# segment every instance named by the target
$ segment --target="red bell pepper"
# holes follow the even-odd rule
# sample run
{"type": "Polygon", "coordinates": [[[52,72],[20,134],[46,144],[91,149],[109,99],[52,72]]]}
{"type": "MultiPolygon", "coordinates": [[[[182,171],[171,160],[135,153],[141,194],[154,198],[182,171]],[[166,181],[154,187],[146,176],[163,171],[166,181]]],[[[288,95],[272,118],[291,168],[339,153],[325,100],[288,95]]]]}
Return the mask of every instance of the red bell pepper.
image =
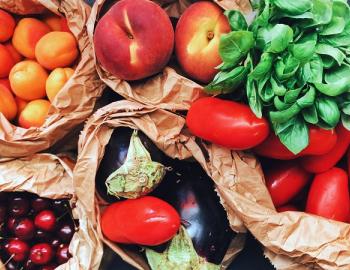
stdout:
{"type": "Polygon", "coordinates": [[[286,204],[288,205],[281,206],[276,209],[278,213],[279,212],[294,211],[298,211],[298,210],[295,206],[291,204],[286,204]]]}

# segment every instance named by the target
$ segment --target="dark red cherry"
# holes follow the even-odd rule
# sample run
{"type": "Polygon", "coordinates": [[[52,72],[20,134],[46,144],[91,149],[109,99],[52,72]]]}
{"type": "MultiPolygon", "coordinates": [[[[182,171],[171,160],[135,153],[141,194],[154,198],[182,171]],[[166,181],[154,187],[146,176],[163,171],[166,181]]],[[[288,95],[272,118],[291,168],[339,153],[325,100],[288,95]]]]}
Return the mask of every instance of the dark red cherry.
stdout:
{"type": "Polygon", "coordinates": [[[15,236],[22,240],[31,240],[34,236],[34,231],[35,229],[34,224],[32,220],[28,218],[24,218],[22,219],[21,219],[17,222],[16,223],[14,227],[14,232],[15,236]]]}
{"type": "Polygon", "coordinates": [[[44,266],[39,269],[42,270],[52,270],[57,269],[55,268],[59,266],[56,264],[50,264],[45,266],[44,266]]]}
{"type": "Polygon", "coordinates": [[[35,232],[35,236],[34,236],[37,241],[40,242],[50,242],[50,241],[52,237],[52,236],[49,232],[39,229],[38,228],[35,232]]]}
{"type": "Polygon", "coordinates": [[[24,269],[29,270],[35,270],[36,268],[36,266],[30,259],[26,261],[24,265],[24,269]]]}
{"type": "Polygon", "coordinates": [[[18,270],[17,265],[14,261],[9,261],[6,265],[6,270],[18,270]]]}
{"type": "Polygon", "coordinates": [[[0,224],[4,222],[6,218],[7,210],[7,209],[4,205],[0,205],[0,224]]]}
{"type": "Polygon", "coordinates": [[[65,223],[58,229],[57,234],[62,243],[70,243],[71,240],[75,231],[74,230],[74,226],[71,224],[65,223]]]}
{"type": "Polygon", "coordinates": [[[10,232],[14,233],[15,226],[17,222],[17,219],[13,217],[10,217],[7,221],[7,228],[10,232]]]}
{"type": "Polygon", "coordinates": [[[21,240],[13,239],[8,242],[7,248],[7,252],[9,256],[13,256],[13,260],[17,262],[21,262],[25,260],[27,258],[29,251],[29,247],[27,243],[21,240]]]}
{"type": "Polygon", "coordinates": [[[32,262],[37,265],[44,265],[48,264],[51,260],[53,258],[54,254],[52,247],[49,244],[45,243],[41,243],[35,245],[31,248],[29,257],[32,262]]]}
{"type": "Polygon", "coordinates": [[[59,264],[63,264],[67,262],[71,256],[69,252],[69,248],[68,245],[64,244],[61,244],[56,253],[56,259],[59,264]]]}
{"type": "Polygon", "coordinates": [[[28,212],[30,208],[29,200],[22,195],[17,195],[19,196],[14,196],[9,202],[9,206],[8,210],[10,215],[16,217],[20,217],[25,216],[28,212]]]}
{"type": "Polygon", "coordinates": [[[48,231],[52,231],[55,229],[56,225],[56,217],[52,210],[44,210],[42,211],[36,215],[34,222],[36,227],[43,230],[48,231]]]}
{"type": "Polygon", "coordinates": [[[67,212],[67,210],[70,210],[69,203],[68,204],[67,200],[54,200],[52,203],[52,207],[55,212],[61,215],[67,212]]]}
{"type": "Polygon", "coordinates": [[[51,246],[55,249],[57,249],[61,244],[61,243],[60,239],[56,238],[53,238],[50,242],[51,246]]]}
{"type": "Polygon", "coordinates": [[[50,203],[48,199],[39,197],[35,198],[33,198],[31,202],[31,206],[35,213],[37,213],[43,210],[45,210],[49,208],[50,207],[50,203]]]}

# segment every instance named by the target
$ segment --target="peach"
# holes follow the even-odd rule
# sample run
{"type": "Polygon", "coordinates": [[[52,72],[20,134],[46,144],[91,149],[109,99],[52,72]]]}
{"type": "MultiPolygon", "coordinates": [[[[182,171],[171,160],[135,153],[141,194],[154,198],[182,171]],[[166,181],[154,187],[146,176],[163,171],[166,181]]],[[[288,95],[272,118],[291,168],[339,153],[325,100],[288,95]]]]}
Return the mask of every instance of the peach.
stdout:
{"type": "Polygon", "coordinates": [[[178,21],[175,32],[175,48],[177,59],[182,69],[192,78],[203,83],[208,83],[213,79],[218,71],[215,67],[222,63],[219,53],[219,45],[221,36],[226,33],[230,32],[230,25],[221,8],[212,2],[203,1],[194,3],[188,8],[185,11],[178,21]]]}
{"type": "Polygon", "coordinates": [[[76,59],[79,53],[77,46],[77,42],[75,38],[71,33],[65,32],[54,31],[47,34],[40,39],[35,49],[35,53],[37,61],[44,67],[48,69],[52,70],[59,67],[65,67],[71,65],[76,59]]]}
{"type": "Polygon", "coordinates": [[[0,111],[9,121],[13,120],[16,116],[17,112],[17,106],[14,98],[10,91],[4,86],[2,85],[0,85],[0,111]]]}
{"type": "Polygon", "coordinates": [[[0,9],[0,42],[4,42],[8,40],[12,37],[15,27],[15,21],[13,17],[8,13],[5,11],[0,9]]]}
{"type": "Polygon", "coordinates": [[[20,62],[23,58],[21,54],[14,48],[11,42],[7,42],[6,44],[5,42],[5,46],[9,52],[15,62],[16,63],[20,62]]]}
{"type": "Polygon", "coordinates": [[[7,87],[5,88],[9,90],[9,92],[11,92],[11,88],[10,83],[8,79],[0,79],[0,87],[1,85],[7,87]]]}
{"type": "Polygon", "coordinates": [[[74,70],[71,68],[55,68],[50,74],[46,82],[46,92],[48,99],[52,102],[57,94],[64,86],[69,79],[74,73],[74,70]]]}
{"type": "Polygon", "coordinates": [[[44,123],[46,119],[49,109],[51,105],[49,101],[42,99],[38,99],[36,100],[30,101],[25,107],[19,116],[18,121],[19,126],[27,129],[31,127],[41,127],[44,123]]]}
{"type": "Polygon", "coordinates": [[[52,31],[61,31],[61,17],[53,13],[47,13],[49,14],[45,14],[42,20],[45,24],[47,24],[52,31]]]}
{"type": "Polygon", "coordinates": [[[38,41],[46,34],[50,32],[50,29],[45,23],[33,18],[22,18],[18,23],[14,31],[13,37],[12,41],[13,45],[18,52],[24,56],[30,59],[35,59],[35,48],[38,41]]]}
{"type": "Polygon", "coordinates": [[[31,60],[27,60],[18,63],[13,67],[10,73],[9,78],[12,90],[16,96],[28,101],[45,97],[46,93],[45,88],[46,82],[48,75],[47,71],[39,64],[36,62],[31,60]]]}
{"type": "Polygon", "coordinates": [[[0,78],[4,78],[8,76],[12,68],[15,64],[15,62],[10,53],[4,45],[0,44],[0,78]]]}
{"type": "Polygon", "coordinates": [[[67,19],[65,17],[61,17],[60,24],[61,30],[59,31],[70,32],[71,34],[70,28],[69,30],[67,19]]]}
{"type": "Polygon", "coordinates": [[[26,101],[16,96],[15,99],[15,100],[17,107],[17,115],[19,116],[24,109],[28,103],[28,101],[26,101]]]}
{"type": "Polygon", "coordinates": [[[174,33],[171,22],[168,16],[162,8],[154,2],[147,0],[122,0],[114,4],[108,12],[101,18],[97,24],[94,36],[94,44],[97,58],[102,67],[117,77],[124,80],[136,80],[144,78],[160,72],[168,62],[172,53],[174,44],[174,33]]]}

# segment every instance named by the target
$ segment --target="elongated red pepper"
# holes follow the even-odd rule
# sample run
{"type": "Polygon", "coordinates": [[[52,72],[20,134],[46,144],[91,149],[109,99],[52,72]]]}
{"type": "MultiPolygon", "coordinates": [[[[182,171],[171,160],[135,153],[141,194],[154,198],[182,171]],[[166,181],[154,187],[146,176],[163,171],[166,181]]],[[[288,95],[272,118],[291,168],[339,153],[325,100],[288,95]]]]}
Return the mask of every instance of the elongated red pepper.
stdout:
{"type": "Polygon", "coordinates": [[[324,172],[335,166],[340,160],[344,155],[350,144],[350,131],[344,128],[342,124],[339,124],[336,129],[337,137],[337,141],[334,147],[330,151],[325,154],[316,156],[305,156],[300,159],[300,163],[304,169],[312,173],[319,173],[324,172]]]}
{"type": "Polygon", "coordinates": [[[316,126],[310,126],[309,131],[309,145],[302,151],[296,155],[290,151],[281,143],[279,139],[274,133],[270,133],[269,137],[261,144],[254,148],[255,153],[261,156],[277,159],[284,160],[288,160],[295,159],[302,156],[311,155],[322,155],[328,152],[335,146],[337,139],[337,135],[334,129],[328,130],[322,129],[316,126]]]}
{"type": "Polygon", "coordinates": [[[278,213],[279,212],[292,211],[298,211],[298,210],[295,206],[291,204],[286,204],[288,205],[281,206],[276,209],[278,213]]]}

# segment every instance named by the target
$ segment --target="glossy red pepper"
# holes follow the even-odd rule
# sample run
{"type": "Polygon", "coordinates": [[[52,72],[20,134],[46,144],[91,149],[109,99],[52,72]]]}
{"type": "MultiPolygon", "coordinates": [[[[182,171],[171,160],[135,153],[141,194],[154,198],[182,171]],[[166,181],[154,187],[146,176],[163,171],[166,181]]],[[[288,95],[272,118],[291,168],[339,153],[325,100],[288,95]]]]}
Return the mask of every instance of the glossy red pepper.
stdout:
{"type": "Polygon", "coordinates": [[[312,173],[319,173],[324,172],[335,166],[340,160],[344,155],[349,146],[350,142],[350,131],[344,128],[342,124],[339,124],[336,129],[337,141],[334,147],[330,151],[325,154],[316,156],[306,156],[301,158],[300,161],[301,164],[304,169],[312,173]]]}
{"type": "Polygon", "coordinates": [[[296,162],[292,161],[286,162],[276,162],[273,167],[266,171],[265,174],[266,184],[271,196],[273,202],[276,208],[287,203],[299,193],[302,189],[308,182],[311,176],[311,174],[307,172],[296,162]]]}
{"type": "Polygon", "coordinates": [[[283,160],[288,160],[295,159],[301,156],[312,155],[322,155],[330,151],[335,145],[337,140],[337,136],[335,130],[328,130],[322,129],[316,126],[309,126],[309,145],[302,151],[296,155],[290,151],[281,143],[279,139],[275,134],[271,132],[268,138],[261,144],[254,148],[254,150],[258,155],[271,158],[283,160]]]}
{"type": "Polygon", "coordinates": [[[267,121],[264,118],[258,119],[248,106],[243,104],[212,97],[206,97],[198,100],[193,103],[188,112],[186,119],[187,125],[191,133],[203,139],[228,148],[236,150],[243,150],[251,148],[259,144],[267,138],[269,131],[269,126],[267,121]]]}
{"type": "Polygon", "coordinates": [[[177,232],[180,226],[180,218],[177,212],[171,205],[164,201],[155,197],[150,196],[146,196],[142,198],[122,201],[114,203],[107,207],[103,213],[101,219],[101,228],[104,235],[110,240],[118,243],[133,244],[152,246],[158,245],[166,242],[172,238],[177,232]]]}
{"type": "Polygon", "coordinates": [[[308,196],[306,208],[306,212],[321,216],[327,218],[335,220],[344,222],[348,220],[350,205],[348,185],[349,182],[347,173],[342,169],[334,167],[329,170],[325,172],[316,175],[311,186],[308,196]]]}
{"type": "Polygon", "coordinates": [[[288,205],[284,205],[276,208],[277,212],[281,212],[292,211],[298,211],[298,210],[295,206],[291,204],[286,204],[288,205]]]}

